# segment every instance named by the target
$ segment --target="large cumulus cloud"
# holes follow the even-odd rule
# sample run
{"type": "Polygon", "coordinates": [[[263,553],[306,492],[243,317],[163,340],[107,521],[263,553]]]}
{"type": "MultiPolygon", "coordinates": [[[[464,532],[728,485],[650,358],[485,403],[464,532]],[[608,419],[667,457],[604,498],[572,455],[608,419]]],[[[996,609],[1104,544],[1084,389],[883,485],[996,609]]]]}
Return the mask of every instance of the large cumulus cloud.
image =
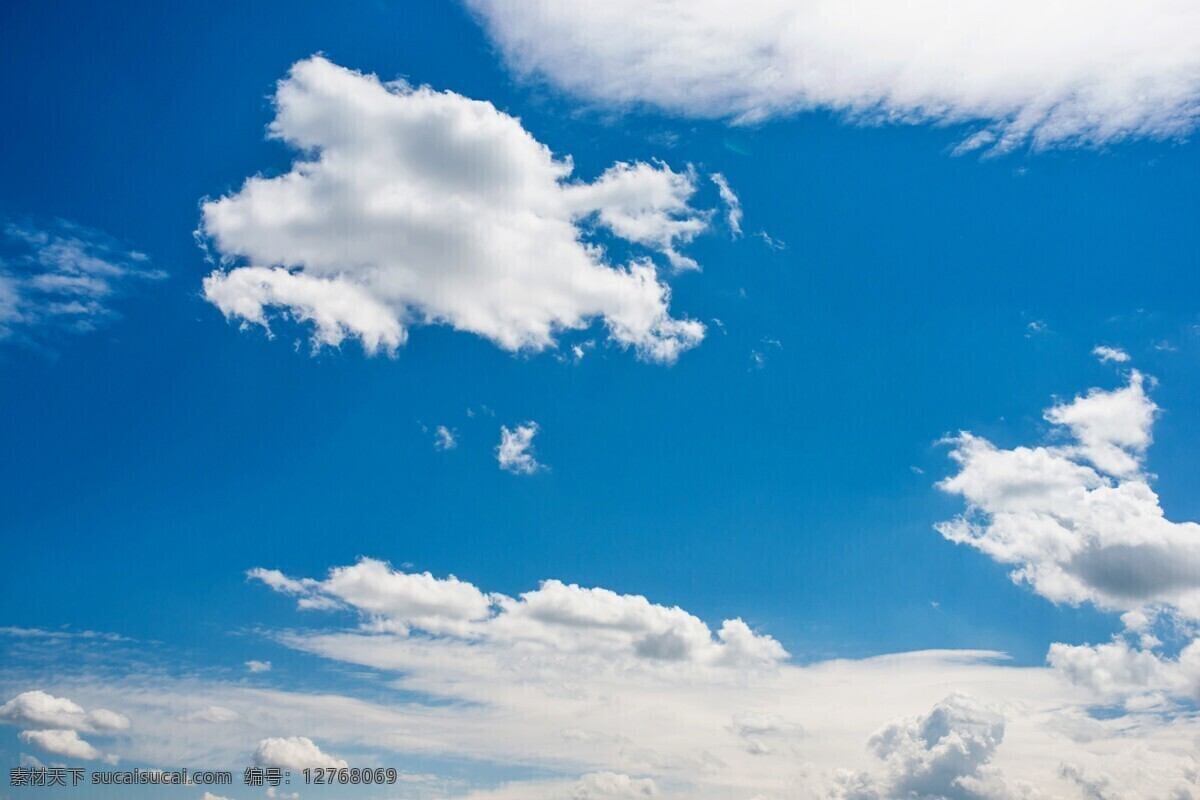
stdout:
{"type": "Polygon", "coordinates": [[[524,129],[520,121],[486,102],[353,72],[318,56],[297,63],[278,87],[270,134],[302,153],[289,172],[276,177],[254,176],[233,194],[203,204],[201,231],[225,263],[204,280],[204,295],[229,318],[266,327],[279,311],[311,325],[316,344],[337,345],[350,336],[370,352],[396,350],[415,324],[443,324],[482,336],[504,349],[536,351],[555,346],[560,333],[603,321],[612,340],[651,361],[669,363],[703,339],[703,324],[670,314],[670,291],[649,257],[656,253],[677,270],[697,267],[679,248],[709,226],[710,215],[689,205],[697,184],[692,170],[675,171],[664,164],[617,163],[592,182],[571,181],[571,159],[560,159],[524,129]],[[598,231],[643,252],[615,265],[603,247],[587,236],[598,231]]]}

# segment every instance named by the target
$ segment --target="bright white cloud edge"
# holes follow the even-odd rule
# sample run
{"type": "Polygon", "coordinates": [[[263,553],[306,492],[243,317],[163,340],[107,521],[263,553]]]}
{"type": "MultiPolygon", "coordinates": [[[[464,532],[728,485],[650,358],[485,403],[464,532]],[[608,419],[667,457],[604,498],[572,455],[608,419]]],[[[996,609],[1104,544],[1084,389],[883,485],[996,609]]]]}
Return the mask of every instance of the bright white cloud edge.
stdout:
{"type": "Polygon", "coordinates": [[[937,0],[842,2],[838,0],[755,0],[734,5],[713,0],[688,0],[534,3],[519,0],[466,0],[513,68],[520,74],[537,76],[577,96],[613,106],[646,105],[677,114],[747,123],[819,109],[831,110],[858,122],[977,123],[977,130],[962,143],[959,150],[989,149],[997,153],[1017,147],[1097,146],[1135,138],[1168,139],[1189,136],[1200,112],[1200,6],[1175,0],[1071,0],[994,2],[937,0]]]}

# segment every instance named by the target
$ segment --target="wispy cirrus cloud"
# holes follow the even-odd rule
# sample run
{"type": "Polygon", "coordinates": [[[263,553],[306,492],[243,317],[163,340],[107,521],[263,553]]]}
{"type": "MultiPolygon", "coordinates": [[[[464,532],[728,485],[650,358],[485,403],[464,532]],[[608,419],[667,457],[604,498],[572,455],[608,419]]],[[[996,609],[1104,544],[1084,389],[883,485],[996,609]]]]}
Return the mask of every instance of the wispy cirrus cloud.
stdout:
{"type": "Polygon", "coordinates": [[[61,220],[41,225],[25,220],[0,220],[0,340],[37,342],[56,332],[87,332],[95,330],[116,315],[112,302],[138,281],[162,279],[166,274],[151,265],[148,257],[137,251],[128,249],[106,234],[61,220]]]}

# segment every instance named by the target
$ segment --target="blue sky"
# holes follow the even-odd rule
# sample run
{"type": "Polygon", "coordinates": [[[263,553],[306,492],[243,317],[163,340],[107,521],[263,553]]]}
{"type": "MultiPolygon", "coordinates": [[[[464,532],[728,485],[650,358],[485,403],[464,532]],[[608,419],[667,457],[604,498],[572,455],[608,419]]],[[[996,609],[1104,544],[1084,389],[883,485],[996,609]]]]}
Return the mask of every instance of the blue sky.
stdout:
{"type": "MultiPolygon", "coordinates": [[[[749,122],[648,97],[613,105],[608,89],[555,78],[553,52],[530,74],[505,32],[502,6],[409,3],[161,5],[12,4],[2,12],[0,208],[8,233],[1,257],[10,277],[49,269],[36,235],[86,242],[121,268],[83,331],[43,308],[0,339],[0,499],[12,562],[0,590],[0,624],[27,631],[7,636],[2,701],[35,689],[122,712],[135,723],[110,744],[123,764],[165,768],[224,758],[190,745],[153,763],[137,742],[140,720],[101,689],[106,680],[135,691],[138,670],[151,663],[156,687],[213,683],[225,691],[327,692],[391,703],[354,671],[377,664],[283,641],[285,630],[352,630],[364,607],[340,595],[340,612],[305,612],[245,574],[256,567],[314,580],[365,557],[516,598],[549,578],[684,609],[715,630],[734,617],[787,648],[791,667],[925,650],[999,651],[1042,676],[1051,644],[1092,647],[1136,632],[1120,612],[1159,608],[1162,664],[1191,641],[1192,601],[1150,592],[1144,605],[1101,594],[1062,595],[1009,578],[1013,566],[941,536],[934,526],[965,511],[964,498],[935,485],[959,470],[943,437],[969,430],[1003,449],[1066,441],[1041,412],[1091,389],[1120,390],[1138,370],[1157,409],[1150,449],[1120,443],[1140,460],[1134,480],[1146,480],[1171,521],[1200,517],[1193,466],[1200,383],[1196,203],[1200,156],[1181,126],[1095,142],[1025,143],[1008,152],[951,153],[981,125],[953,117],[903,125],[861,121],[835,103],[749,122]],[[670,313],[706,325],[704,340],[664,365],[609,337],[602,320],[519,352],[450,325],[412,324],[396,352],[369,354],[351,334],[338,347],[313,345],[311,324],[273,318],[271,331],[224,317],[202,283],[236,248],[202,225],[202,204],[237,195],[247,177],[287,174],[298,151],[266,136],[276,82],[318,52],[334,66],[490,102],[591,184],[618,161],[694,176],[689,208],[707,220],[706,230],[678,247],[702,269],[672,270],[662,252],[608,230],[590,231],[613,264],[648,257],[670,292],[670,313]],[[538,471],[520,475],[497,467],[501,430],[534,421],[538,471]],[[731,230],[711,174],[725,175],[745,211],[739,238],[731,230]],[[43,637],[34,648],[28,631],[117,633],[129,643],[43,637]],[[1098,344],[1122,349],[1130,361],[1101,363],[1091,352],[1098,344]],[[453,433],[454,448],[435,448],[438,425],[453,433]],[[270,672],[248,673],[249,660],[272,662],[270,672]]],[[[314,718],[312,731],[283,726],[348,759],[460,782],[415,783],[412,796],[457,796],[518,780],[585,780],[608,769],[667,794],[690,791],[670,769],[583,765],[528,742],[528,760],[366,742],[314,718]]],[[[1146,688],[1179,701],[1121,748],[1197,730],[1187,691],[1146,688]]],[[[14,723],[0,732],[5,766],[30,752],[50,764],[14,723]]],[[[732,777],[718,797],[806,797],[795,783],[735,790],[732,777]]],[[[868,765],[865,734],[842,768],[868,765]]],[[[1121,705],[1107,694],[1079,708],[1121,705]]],[[[951,690],[972,677],[927,681],[951,690]]],[[[1048,792],[1083,791],[1064,778],[1048,792]]]]}

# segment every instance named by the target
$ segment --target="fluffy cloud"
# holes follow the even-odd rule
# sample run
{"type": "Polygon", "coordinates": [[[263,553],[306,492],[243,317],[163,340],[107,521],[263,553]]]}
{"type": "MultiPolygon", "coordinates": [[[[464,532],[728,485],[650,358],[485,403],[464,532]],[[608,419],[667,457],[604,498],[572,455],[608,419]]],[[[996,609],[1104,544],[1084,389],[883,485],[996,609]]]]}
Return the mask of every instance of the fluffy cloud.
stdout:
{"type": "Polygon", "coordinates": [[[324,753],[310,738],[301,737],[267,738],[260,741],[253,754],[253,760],[256,765],[296,770],[323,768],[344,768],[348,766],[346,761],[324,753]]]}
{"type": "Polygon", "coordinates": [[[55,696],[42,690],[33,690],[20,693],[0,707],[0,721],[32,729],[19,732],[19,740],[53,754],[81,760],[103,760],[116,764],[116,757],[104,753],[79,736],[79,732],[104,734],[127,731],[131,726],[126,716],[101,707],[88,712],[81,706],[68,698],[55,696]]]}
{"type": "Polygon", "coordinates": [[[948,540],[973,546],[1001,563],[1014,565],[1013,577],[1054,602],[1093,603],[1104,610],[1134,612],[1166,605],[1187,619],[1200,619],[1200,524],[1168,521],[1141,467],[1158,407],[1146,396],[1143,377],[1135,371],[1126,386],[1112,391],[1097,390],[1046,410],[1045,416],[1068,440],[1060,445],[1003,449],[967,432],[954,438],[952,456],[960,471],[939,484],[943,490],[964,497],[970,509],[966,515],[937,527],[948,540]]]}
{"type": "Polygon", "coordinates": [[[939,486],[965,498],[970,509],[966,515],[937,527],[949,540],[973,546],[1000,562],[1016,566],[1011,576],[1054,602],[1085,603],[1122,614],[1123,633],[1107,643],[1076,645],[1056,643],[1049,648],[1048,663],[1076,685],[1086,687],[1100,702],[1124,704],[1131,713],[1168,709],[1175,700],[1200,700],[1200,640],[1193,639],[1200,616],[1200,524],[1168,521],[1142,467],[1158,408],[1145,392],[1145,377],[1133,370],[1126,386],[1110,391],[1096,389],[1046,410],[1045,417],[1067,439],[1061,444],[1003,449],[965,432],[954,439],[953,457],[961,469],[939,486]],[[1156,632],[1166,635],[1178,648],[1171,656],[1156,632]]]}
{"type": "Polygon", "coordinates": [[[457,440],[454,432],[442,424],[435,429],[435,438],[434,445],[436,449],[443,451],[453,449],[457,446],[457,440]]]}
{"type": "Polygon", "coordinates": [[[115,764],[115,757],[105,755],[89,743],[81,738],[75,730],[65,729],[23,730],[19,735],[20,740],[50,753],[80,760],[98,760],[102,759],[115,764]]]}
{"type": "Polygon", "coordinates": [[[1054,425],[1063,426],[1077,441],[1077,446],[1063,450],[1064,454],[1087,461],[1103,472],[1119,477],[1134,476],[1140,471],[1142,458],[1151,441],[1151,430],[1158,408],[1147,396],[1144,390],[1144,379],[1140,373],[1132,371],[1128,386],[1114,391],[1093,390],[1069,403],[1054,405],[1045,412],[1045,419],[1054,425]]]}
{"type": "Polygon", "coordinates": [[[1156,644],[1147,642],[1144,647],[1134,646],[1119,637],[1111,642],[1099,645],[1083,645],[1075,646],[1058,643],[1051,646],[1047,661],[1075,683],[1086,686],[1106,701],[1123,703],[1133,711],[1161,706],[1171,697],[1200,700],[1200,640],[1194,640],[1182,648],[1175,658],[1169,658],[1153,651],[1156,644]]]}
{"type": "Polygon", "coordinates": [[[512,597],[485,592],[447,578],[448,597],[419,609],[409,599],[415,591],[441,579],[394,571],[370,560],[329,572],[357,576],[349,582],[290,577],[270,570],[258,574],[264,584],[299,599],[301,607],[347,607],[360,613],[359,629],[283,633],[278,641],[303,652],[397,676],[397,688],[432,699],[431,705],[406,705],[386,730],[411,729],[415,734],[394,746],[425,752],[429,741],[506,764],[557,761],[581,767],[585,778],[518,782],[466,795],[473,800],[603,798],[626,790],[670,798],[826,796],[829,792],[844,798],[1003,798],[1028,795],[1030,785],[1051,794],[1066,794],[1073,779],[1060,772],[1064,760],[1087,765],[1105,759],[1115,787],[1157,797],[1194,784],[1192,765],[1171,743],[1200,734],[1200,721],[1180,716],[1166,723],[1131,705],[1130,716],[1096,720],[1086,710],[1112,693],[1069,670],[1055,649],[1050,669],[1013,668],[994,663],[995,653],[924,653],[794,666],[778,642],[733,619],[716,631],[683,609],[656,604],[643,597],[547,580],[536,590],[512,597]],[[864,740],[875,759],[868,769],[854,772],[864,740]],[[348,600],[344,585],[360,585],[358,599],[348,600]],[[1154,776],[1135,766],[1141,758],[1153,763],[1154,776]]]}
{"type": "Polygon", "coordinates": [[[868,744],[873,754],[884,763],[884,775],[878,779],[866,773],[843,776],[839,794],[845,800],[882,800],[886,798],[940,798],[944,800],[966,800],[1001,797],[1007,794],[1004,781],[989,763],[1003,739],[1005,728],[1004,718],[967,695],[953,693],[927,713],[893,722],[873,734],[868,744]]]}
{"type": "Polygon", "coordinates": [[[451,637],[464,643],[484,641],[528,655],[535,652],[577,654],[629,659],[634,662],[685,663],[714,667],[772,666],[788,655],[773,638],[754,633],[741,619],[726,620],[715,633],[703,621],[679,608],[657,605],[640,596],[619,594],[602,588],[585,588],[550,579],[516,598],[486,593],[454,577],[442,578],[393,570],[383,562],[365,558],[352,566],[333,568],[325,580],[293,579],[274,570],[252,569],[247,575],[280,592],[298,597],[301,608],[349,607],[362,615],[364,631],[407,636],[414,632],[451,637]]]}
{"type": "Polygon", "coordinates": [[[84,732],[107,732],[128,730],[130,723],[124,715],[103,708],[88,711],[68,698],[56,697],[39,689],[21,693],[0,707],[0,721],[31,728],[62,729],[84,732]]]}
{"type": "Polygon", "coordinates": [[[276,591],[299,597],[299,607],[307,609],[353,608],[367,617],[372,628],[405,635],[413,628],[432,633],[468,634],[474,623],[489,617],[491,600],[475,587],[454,577],[439,580],[428,573],[406,573],[392,570],[386,563],[372,559],[363,559],[353,566],[332,568],[324,581],[305,579],[297,581],[276,570],[256,568],[246,573],[250,579],[259,580],[276,591]]]}
{"type": "Polygon", "coordinates": [[[506,426],[501,426],[501,440],[496,449],[497,462],[502,470],[517,474],[532,474],[544,468],[533,455],[533,439],[539,430],[537,423],[530,421],[511,429],[506,426]]]}
{"type": "Polygon", "coordinates": [[[649,104],[677,114],[747,122],[827,108],[856,120],[980,124],[964,147],[1006,149],[1030,142],[1036,147],[1101,144],[1138,137],[1169,138],[1186,136],[1194,126],[1200,106],[1200,7],[1178,0],[1010,2],[919,0],[900,4],[883,0],[849,3],[838,0],[759,0],[734,6],[712,0],[665,0],[651,4],[627,0],[603,3],[529,3],[522,0],[467,0],[517,72],[547,80],[577,95],[611,105],[649,104]]]}
{"type": "Polygon", "coordinates": [[[1131,357],[1123,350],[1119,348],[1103,345],[1098,345],[1092,349],[1092,354],[1095,356],[1103,363],[1115,362],[1116,363],[1124,363],[1130,361],[1131,357]]]}
{"type": "Polygon", "coordinates": [[[414,324],[443,324],[487,338],[504,349],[539,351],[556,345],[560,333],[603,321],[612,340],[651,361],[668,363],[703,339],[704,326],[695,321],[670,316],[670,291],[646,256],[614,266],[600,245],[585,241],[585,235],[604,233],[659,254],[679,270],[697,266],[678,249],[708,227],[710,214],[689,206],[697,182],[693,171],[676,172],[662,164],[616,164],[591,183],[571,180],[571,159],[558,159],[523,128],[520,121],[485,102],[360,74],[315,57],[296,63],[277,89],[271,135],[304,153],[284,176],[249,178],[237,193],[203,204],[201,231],[231,269],[216,270],[204,280],[204,295],[229,318],[267,327],[273,309],[312,325],[314,344],[338,345],[348,337],[357,338],[368,352],[396,350],[414,324]]]}
{"type": "Polygon", "coordinates": [[[44,227],[0,220],[0,339],[33,340],[45,329],[84,332],[94,330],[113,315],[111,303],[132,281],[163,278],[165,274],[151,267],[145,254],[126,249],[105,234],[62,221],[44,227]]]}

